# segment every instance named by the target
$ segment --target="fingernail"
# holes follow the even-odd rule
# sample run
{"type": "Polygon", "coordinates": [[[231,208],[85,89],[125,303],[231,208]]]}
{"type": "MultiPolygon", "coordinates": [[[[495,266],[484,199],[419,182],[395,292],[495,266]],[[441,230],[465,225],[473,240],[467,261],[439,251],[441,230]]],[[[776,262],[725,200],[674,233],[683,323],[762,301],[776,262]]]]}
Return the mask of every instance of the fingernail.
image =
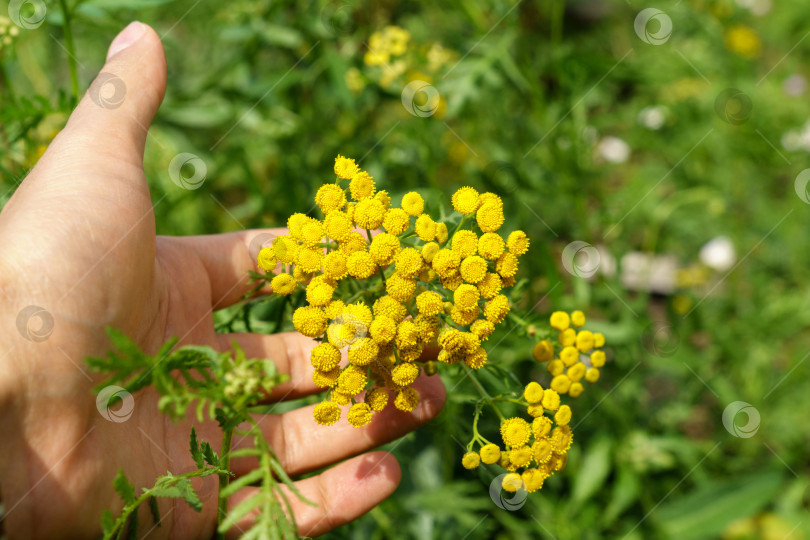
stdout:
{"type": "Polygon", "coordinates": [[[128,25],[125,29],[120,32],[112,42],[108,50],[107,59],[109,59],[135,42],[142,36],[146,28],[146,25],[138,21],[134,21],[128,25]]]}

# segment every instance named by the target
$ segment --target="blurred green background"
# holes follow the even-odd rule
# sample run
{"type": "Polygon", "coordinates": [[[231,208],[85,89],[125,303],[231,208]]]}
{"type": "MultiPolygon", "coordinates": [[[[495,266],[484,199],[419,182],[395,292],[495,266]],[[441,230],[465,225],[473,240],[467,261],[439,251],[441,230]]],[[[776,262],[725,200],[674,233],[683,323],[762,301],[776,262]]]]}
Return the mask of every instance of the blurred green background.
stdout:
{"type": "MultiPolygon", "coordinates": [[[[75,51],[77,85],[82,94],[102,65],[110,39],[133,18],[148,22],[162,35],[168,61],[168,90],[147,142],[145,165],[160,234],[198,234],[283,224],[290,212],[308,210],[337,153],[355,157],[396,200],[408,190],[420,190],[433,213],[463,184],[504,196],[508,229],[523,228],[534,241],[522,262],[520,308],[532,321],[544,321],[553,309],[584,309],[593,329],[605,332],[611,352],[601,380],[574,402],[575,441],[567,468],[512,512],[496,506],[488,491],[496,470],[465,471],[459,464],[472,419],[467,391],[448,373],[449,403],[439,420],[390,446],[403,464],[403,481],[395,496],[363,518],[329,535],[334,538],[741,538],[810,538],[809,322],[810,198],[801,172],[810,166],[810,94],[807,90],[810,14],[805,2],[779,0],[664,0],[653,5],[636,1],[564,0],[401,2],[90,0],[66,0],[69,28],[59,2],[49,1],[42,25],[28,30],[0,20],[0,188],[4,203],[65,121],[76,100],[67,50],[75,51]],[[169,177],[169,162],[182,151],[197,155],[206,165],[205,181],[195,190],[180,189],[169,177]],[[371,48],[392,24],[400,28],[398,44],[371,48]],[[575,240],[590,244],[572,259],[564,248],[575,240]],[[422,91],[403,97],[403,89],[416,80],[422,91]]],[[[532,338],[506,324],[488,342],[491,361],[518,374],[547,380],[547,373],[531,360],[532,338]]],[[[39,16],[31,0],[22,9],[29,22],[39,16]]],[[[266,317],[269,303],[251,312],[257,320],[266,317]]]]}

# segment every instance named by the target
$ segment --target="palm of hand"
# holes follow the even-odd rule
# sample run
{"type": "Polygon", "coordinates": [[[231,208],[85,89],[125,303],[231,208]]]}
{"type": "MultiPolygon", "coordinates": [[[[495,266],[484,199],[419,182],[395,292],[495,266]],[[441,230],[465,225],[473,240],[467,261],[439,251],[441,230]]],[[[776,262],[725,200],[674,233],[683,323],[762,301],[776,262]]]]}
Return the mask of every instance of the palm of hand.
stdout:
{"type": "MultiPolygon", "coordinates": [[[[310,380],[309,353],[311,341],[293,333],[272,336],[215,334],[211,310],[237,302],[249,289],[247,273],[252,267],[247,245],[260,231],[190,238],[156,237],[154,215],[142,165],[145,130],[159,106],[165,85],[165,62],[158,38],[149,27],[134,44],[110,58],[104,70],[125,80],[128,95],[119,109],[103,109],[86,96],[67,125],[0,214],[0,263],[6,328],[13,328],[20,308],[38,304],[54,316],[53,333],[44,342],[30,341],[17,332],[6,332],[0,364],[0,431],[8,435],[0,446],[7,459],[0,476],[7,530],[26,537],[89,536],[97,534],[101,510],[118,506],[111,479],[121,467],[139,490],[168,470],[178,474],[195,468],[187,449],[191,425],[219,451],[220,430],[213,421],[199,425],[192,419],[175,424],[157,412],[157,394],[150,388],[136,394],[133,415],[123,422],[108,421],[97,411],[92,389],[99,381],[82,366],[85,356],[102,356],[110,347],[103,328],[112,325],[133,338],[145,351],[152,352],[170,337],[226,351],[234,338],[250,356],[272,358],[291,381],[275,389],[269,400],[297,397],[318,391],[310,380]]],[[[310,408],[262,418],[263,429],[289,473],[295,474],[341,460],[401,435],[437,414],[445,394],[438,379],[421,383],[422,403],[411,415],[389,410],[359,432],[345,424],[323,429],[312,424],[310,408]]],[[[319,506],[293,505],[302,534],[319,534],[364,513],[392,492],[399,479],[399,467],[390,455],[378,452],[352,459],[318,476],[299,482],[299,488],[319,506]],[[359,495],[335,507],[329,502],[353,489],[359,495]]],[[[164,526],[151,532],[156,536],[211,537],[215,522],[216,480],[212,477],[199,484],[204,512],[197,514],[183,502],[161,502],[164,526]]],[[[247,471],[252,464],[236,461],[231,466],[237,475],[247,471]]],[[[249,487],[232,499],[233,504],[250,495],[249,487]]],[[[146,511],[140,521],[150,527],[146,511]]]]}

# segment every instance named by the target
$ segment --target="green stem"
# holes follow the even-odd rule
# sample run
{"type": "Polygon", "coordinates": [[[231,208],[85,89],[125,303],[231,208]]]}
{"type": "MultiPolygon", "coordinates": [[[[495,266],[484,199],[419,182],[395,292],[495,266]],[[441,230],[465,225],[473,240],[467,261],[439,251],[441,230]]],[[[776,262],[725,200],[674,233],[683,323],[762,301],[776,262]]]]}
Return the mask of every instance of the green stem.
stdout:
{"type": "Polygon", "coordinates": [[[455,234],[457,232],[461,229],[462,225],[467,221],[469,217],[473,215],[474,214],[470,214],[470,216],[463,216],[456,226],[453,231],[449,234],[448,239],[452,239],[452,238],[455,234]]]}
{"type": "MultiPolygon", "coordinates": [[[[229,470],[230,453],[233,433],[233,428],[224,431],[221,453],[220,468],[229,470]]],[[[227,497],[218,497],[217,522],[217,531],[219,526],[227,513],[227,497]]],[[[222,474],[219,478],[219,494],[229,485],[230,475],[222,474]]],[[[217,539],[224,539],[225,535],[218,532],[217,539]]]]}
{"type": "Polygon", "coordinates": [[[77,63],[75,55],[75,48],[72,34],[71,23],[71,15],[66,0],[60,0],[60,5],[64,20],[64,33],[65,45],[68,56],[68,64],[71,81],[71,89],[77,103],[80,99],[77,68],[77,63]]]}
{"type": "Polygon", "coordinates": [[[465,364],[461,364],[464,370],[472,381],[477,390],[484,402],[491,407],[501,421],[502,422],[506,420],[505,416],[500,411],[495,405],[492,398],[478,380],[470,368],[465,364]]]}

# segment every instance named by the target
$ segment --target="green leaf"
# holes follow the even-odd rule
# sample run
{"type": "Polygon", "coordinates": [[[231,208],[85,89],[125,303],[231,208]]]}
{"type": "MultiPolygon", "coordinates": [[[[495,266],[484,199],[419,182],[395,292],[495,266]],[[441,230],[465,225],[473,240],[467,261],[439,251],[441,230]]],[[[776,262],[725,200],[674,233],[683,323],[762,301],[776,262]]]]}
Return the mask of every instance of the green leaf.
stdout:
{"type": "Polygon", "coordinates": [[[610,457],[612,446],[611,440],[607,438],[601,438],[591,443],[583,459],[574,482],[571,499],[571,505],[575,508],[593,496],[603,484],[611,469],[610,457]]]}
{"type": "Polygon", "coordinates": [[[263,475],[263,471],[260,469],[255,469],[250,472],[230,482],[227,487],[221,490],[219,496],[221,498],[227,498],[234,494],[239,490],[262,479],[263,475]]]}
{"type": "Polygon", "coordinates": [[[105,509],[102,513],[101,525],[105,536],[112,531],[115,525],[115,518],[110,510],[105,509]]]}
{"type": "Polygon", "coordinates": [[[192,426],[190,437],[190,452],[193,459],[198,469],[202,469],[204,466],[204,458],[197,439],[195,430],[192,426]]]}
{"type": "Polygon", "coordinates": [[[202,504],[198,496],[194,490],[189,479],[181,477],[176,477],[167,472],[167,475],[158,478],[154,487],[150,491],[151,495],[158,497],[183,498],[195,511],[199,512],[202,508],[202,504]]]}
{"type": "Polygon", "coordinates": [[[602,516],[602,523],[606,526],[611,525],[619,515],[631,505],[638,497],[641,490],[641,483],[638,474],[628,463],[619,467],[617,476],[613,486],[613,490],[607,506],[602,516]]]}
{"type": "Polygon", "coordinates": [[[158,506],[157,498],[153,496],[150,496],[149,499],[150,510],[157,526],[162,528],[162,524],[158,506]]]}
{"type": "Polygon", "coordinates": [[[254,509],[261,504],[264,495],[260,492],[257,493],[245,499],[229,512],[225,519],[221,523],[218,529],[219,533],[225,533],[244,517],[254,509]]]}
{"type": "Polygon", "coordinates": [[[685,540],[718,537],[730,523],[757,513],[776,496],[783,484],[781,472],[772,471],[754,473],[729,480],[716,480],[678,499],[663,503],[652,516],[667,537],[685,540]]]}
{"type": "Polygon", "coordinates": [[[128,480],[122,469],[120,469],[113,481],[114,489],[120,496],[125,504],[126,505],[133,503],[136,499],[134,487],[128,480]]]}

